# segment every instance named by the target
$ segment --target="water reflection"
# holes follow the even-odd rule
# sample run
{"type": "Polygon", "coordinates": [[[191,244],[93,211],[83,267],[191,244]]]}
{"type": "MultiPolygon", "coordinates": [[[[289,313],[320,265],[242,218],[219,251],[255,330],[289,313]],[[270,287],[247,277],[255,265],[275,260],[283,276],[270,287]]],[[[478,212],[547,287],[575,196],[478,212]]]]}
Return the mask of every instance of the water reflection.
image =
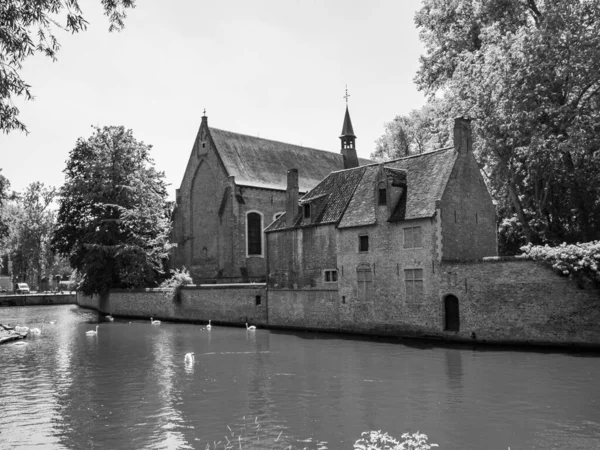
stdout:
{"type": "Polygon", "coordinates": [[[600,385],[595,374],[600,370],[599,357],[579,358],[573,355],[405,346],[397,343],[369,341],[312,333],[279,333],[260,329],[250,333],[242,328],[214,327],[210,332],[201,326],[165,323],[153,327],[146,321],[100,322],[98,336],[90,337],[84,334],[99,322],[96,313],[69,307],[0,308],[0,321],[39,326],[43,333],[23,346],[5,345],[0,347],[0,449],[61,448],[201,448],[214,442],[243,439],[246,448],[350,448],[363,430],[380,429],[397,436],[406,431],[422,430],[445,449],[480,448],[493,449],[600,448],[600,385]],[[195,363],[185,365],[184,354],[195,352],[195,363]]]}

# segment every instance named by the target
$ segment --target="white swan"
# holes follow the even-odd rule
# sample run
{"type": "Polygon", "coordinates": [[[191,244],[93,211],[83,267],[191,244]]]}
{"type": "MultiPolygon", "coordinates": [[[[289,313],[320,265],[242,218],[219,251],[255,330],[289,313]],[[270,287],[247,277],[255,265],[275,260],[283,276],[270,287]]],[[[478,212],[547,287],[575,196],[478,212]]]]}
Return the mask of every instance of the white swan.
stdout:
{"type": "Polygon", "coordinates": [[[185,356],[184,360],[186,364],[192,364],[194,361],[194,352],[188,352],[190,353],[186,353],[185,356]]]}
{"type": "Polygon", "coordinates": [[[256,326],[252,325],[253,326],[248,326],[248,323],[246,323],[246,329],[252,331],[256,330],[256,326]]]}
{"type": "Polygon", "coordinates": [[[106,318],[107,320],[112,322],[113,320],[114,322],[114,318],[113,316],[109,314],[109,315],[106,316],[106,318]]]}
{"type": "Polygon", "coordinates": [[[161,321],[159,320],[153,320],[153,317],[151,317],[150,320],[152,325],[160,325],[161,323],[161,321]]]}
{"type": "Polygon", "coordinates": [[[95,332],[94,330],[90,330],[86,332],[86,335],[95,335],[99,332],[98,331],[99,326],[97,324],[95,332]]]}
{"type": "Polygon", "coordinates": [[[14,331],[19,332],[27,332],[31,329],[30,328],[26,326],[22,326],[18,325],[16,327],[15,325],[14,331]]]}
{"type": "Polygon", "coordinates": [[[206,327],[207,330],[211,330],[211,321],[209,318],[209,323],[206,327]]]}
{"type": "Polygon", "coordinates": [[[52,324],[56,324],[56,321],[51,321],[48,323],[52,324]]]}
{"type": "Polygon", "coordinates": [[[39,335],[41,334],[41,330],[38,328],[32,328],[31,327],[30,332],[35,335],[39,335]]]}

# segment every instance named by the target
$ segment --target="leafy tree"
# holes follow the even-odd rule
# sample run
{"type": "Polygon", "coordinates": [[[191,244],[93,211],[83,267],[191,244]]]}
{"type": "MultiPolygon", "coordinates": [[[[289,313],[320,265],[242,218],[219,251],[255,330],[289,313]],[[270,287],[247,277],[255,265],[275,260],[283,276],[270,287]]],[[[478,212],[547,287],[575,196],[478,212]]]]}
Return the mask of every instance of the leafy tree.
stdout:
{"type": "Polygon", "coordinates": [[[467,115],[475,118],[480,161],[490,175],[492,189],[504,218],[517,219],[522,234],[527,242],[571,242],[594,239],[600,226],[600,0],[496,0],[464,2],[459,0],[425,0],[415,19],[428,54],[421,57],[421,66],[416,78],[417,85],[431,96],[441,92],[452,96],[454,115],[467,115]]]}
{"type": "Polygon", "coordinates": [[[46,187],[43,183],[35,182],[30,184],[22,194],[14,193],[12,200],[7,206],[4,214],[8,225],[9,231],[6,241],[6,247],[13,263],[13,273],[19,280],[31,282],[33,287],[39,287],[41,279],[49,268],[56,264],[55,257],[50,248],[50,240],[55,224],[55,214],[51,207],[57,191],[52,187],[46,187]]]}
{"type": "Polygon", "coordinates": [[[8,226],[5,219],[4,214],[5,204],[9,197],[8,191],[10,186],[10,182],[0,173],[0,254],[3,247],[2,244],[3,240],[7,237],[8,233],[8,226]]]}
{"type": "Polygon", "coordinates": [[[167,195],[164,173],[156,171],[150,155],[151,147],[135,140],[131,130],[115,126],[96,129],[95,133],[87,140],[80,138],[71,153],[65,170],[66,180],[60,192],[58,223],[52,242],[53,248],[60,254],[68,257],[72,268],[76,269],[82,278],[79,288],[86,295],[107,293],[110,288],[119,287],[128,288],[158,285],[165,277],[165,266],[170,248],[169,239],[171,227],[166,199],[167,195]]]}
{"type": "Polygon", "coordinates": [[[391,122],[385,124],[385,132],[376,142],[376,150],[371,154],[371,158],[382,161],[425,152],[441,148],[450,144],[451,118],[448,114],[449,104],[443,100],[433,100],[420,109],[412,110],[408,116],[398,116],[391,122]]]}
{"type": "MultiPolygon", "coordinates": [[[[0,9],[0,130],[7,133],[13,130],[27,131],[25,126],[18,118],[19,111],[13,102],[13,97],[23,96],[28,100],[33,98],[28,84],[19,75],[24,60],[36,53],[41,53],[55,60],[60,45],[55,35],[57,29],[75,33],[86,30],[87,25],[77,0],[38,0],[34,1],[12,0],[3,0],[0,9]]],[[[125,9],[134,7],[135,0],[101,0],[105,13],[109,18],[109,31],[119,31],[124,27],[125,9]]]]}

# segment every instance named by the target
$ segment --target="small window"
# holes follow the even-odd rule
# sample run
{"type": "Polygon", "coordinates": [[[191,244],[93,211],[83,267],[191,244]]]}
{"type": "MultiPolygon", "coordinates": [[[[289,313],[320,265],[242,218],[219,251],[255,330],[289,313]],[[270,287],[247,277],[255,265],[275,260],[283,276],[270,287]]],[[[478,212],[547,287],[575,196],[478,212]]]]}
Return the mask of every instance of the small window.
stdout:
{"type": "Polygon", "coordinates": [[[247,256],[262,256],[262,217],[260,213],[256,212],[251,212],[246,215],[247,225],[247,256]]]}
{"type": "Polygon", "coordinates": [[[324,281],[327,282],[337,282],[337,270],[325,270],[324,273],[324,281]]]}
{"type": "Polygon", "coordinates": [[[307,203],[303,205],[304,218],[310,218],[311,216],[311,210],[310,205],[311,204],[307,203]]]}
{"type": "Polygon", "coordinates": [[[368,235],[361,235],[363,236],[359,236],[359,251],[362,252],[367,252],[369,249],[369,239],[368,235]]]}
{"type": "Polygon", "coordinates": [[[202,147],[203,149],[206,148],[206,143],[204,142],[202,142],[202,147]]]}
{"type": "Polygon", "coordinates": [[[421,301],[423,298],[423,269],[407,269],[404,271],[405,275],[406,301],[415,302],[421,301]]]}
{"type": "Polygon", "coordinates": [[[381,205],[386,205],[387,203],[387,192],[386,188],[379,188],[378,204],[381,205]]]}
{"type": "Polygon", "coordinates": [[[261,297],[260,295],[256,295],[255,298],[255,304],[256,306],[260,306],[261,304],[261,297]]]}
{"type": "Polygon", "coordinates": [[[418,248],[422,247],[422,241],[421,237],[422,237],[421,227],[412,227],[410,228],[404,228],[404,248],[418,248]]]}

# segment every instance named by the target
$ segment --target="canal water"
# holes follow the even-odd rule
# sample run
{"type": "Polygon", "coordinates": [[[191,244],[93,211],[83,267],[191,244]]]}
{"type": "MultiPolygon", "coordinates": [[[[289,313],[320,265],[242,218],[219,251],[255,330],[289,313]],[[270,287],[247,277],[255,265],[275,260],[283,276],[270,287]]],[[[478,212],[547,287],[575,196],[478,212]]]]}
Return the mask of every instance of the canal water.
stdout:
{"type": "Polygon", "coordinates": [[[41,328],[41,335],[29,337],[24,345],[6,344],[0,347],[0,449],[186,449],[225,448],[230,441],[238,449],[351,449],[363,430],[383,430],[395,436],[420,430],[443,449],[600,449],[600,357],[593,355],[513,351],[493,349],[447,348],[351,338],[336,335],[259,330],[249,332],[242,328],[215,326],[209,331],[198,325],[119,320],[108,322],[95,312],[69,305],[0,308],[0,322],[41,328]],[[193,365],[183,362],[186,352],[196,353],[193,365]],[[85,335],[99,324],[97,336],[85,335]]]}

